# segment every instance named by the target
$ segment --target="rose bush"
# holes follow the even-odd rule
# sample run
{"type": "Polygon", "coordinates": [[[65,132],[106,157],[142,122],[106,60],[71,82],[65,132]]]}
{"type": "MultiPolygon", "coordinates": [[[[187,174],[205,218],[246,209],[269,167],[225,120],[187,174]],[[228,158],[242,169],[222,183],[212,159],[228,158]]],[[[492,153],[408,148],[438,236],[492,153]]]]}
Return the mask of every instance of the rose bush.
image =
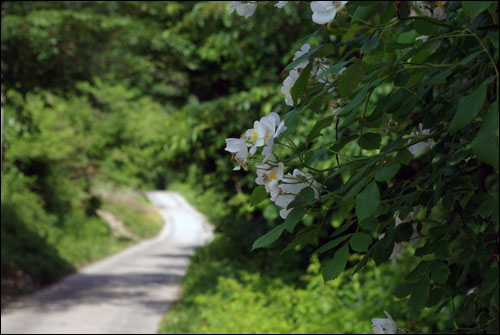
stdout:
{"type": "MultiPolygon", "coordinates": [[[[381,2],[318,1],[310,4],[313,22],[324,25],[309,37],[321,41],[314,46],[306,44],[295,53],[296,57],[283,71],[289,71],[281,89],[291,110],[282,116],[286,129],[279,138],[269,166],[256,165],[259,185],[252,193],[251,202],[256,206],[269,195],[281,208],[283,222],[255,241],[253,249],[269,246],[287,232],[295,238],[285,250],[314,245],[322,255],[322,273],[325,282],[337,278],[344,270],[356,274],[371,260],[378,266],[394,258],[404,247],[413,245],[415,267],[393,291],[398,298],[410,296],[408,303],[415,312],[432,307],[437,314],[446,306],[452,306],[455,331],[479,331],[498,332],[498,231],[499,227],[498,192],[499,149],[498,124],[498,6],[496,2],[423,2],[419,1],[381,2]],[[297,136],[296,129],[310,120],[315,122],[305,137],[297,136]],[[284,183],[286,171],[293,171],[299,186],[293,189],[294,183],[284,183]],[[262,178],[262,169],[270,171],[278,167],[280,172],[268,178],[262,178]],[[340,227],[332,223],[340,216],[340,227]],[[306,215],[314,219],[302,221],[306,215]]],[[[269,3],[260,5],[256,12],[275,9],[269,3]]],[[[289,4],[302,11],[306,3],[289,4]]]]}

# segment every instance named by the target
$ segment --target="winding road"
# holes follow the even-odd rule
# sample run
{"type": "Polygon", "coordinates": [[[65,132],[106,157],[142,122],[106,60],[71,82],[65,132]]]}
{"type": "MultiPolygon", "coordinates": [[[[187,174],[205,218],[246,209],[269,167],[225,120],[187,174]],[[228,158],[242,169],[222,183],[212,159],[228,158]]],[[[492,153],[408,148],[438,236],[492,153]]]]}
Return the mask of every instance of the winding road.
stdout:
{"type": "Polygon", "coordinates": [[[179,194],[171,191],[147,192],[148,199],[158,208],[166,223],[161,233],[154,239],[145,241],[108,258],[92,264],[74,274],[47,288],[28,296],[19,299],[3,308],[1,314],[1,334],[28,333],[48,333],[52,334],[69,333],[121,334],[132,333],[152,334],[156,332],[164,314],[180,296],[180,282],[187,270],[189,259],[196,247],[209,242],[213,237],[212,230],[205,218],[198,212],[179,194]]]}

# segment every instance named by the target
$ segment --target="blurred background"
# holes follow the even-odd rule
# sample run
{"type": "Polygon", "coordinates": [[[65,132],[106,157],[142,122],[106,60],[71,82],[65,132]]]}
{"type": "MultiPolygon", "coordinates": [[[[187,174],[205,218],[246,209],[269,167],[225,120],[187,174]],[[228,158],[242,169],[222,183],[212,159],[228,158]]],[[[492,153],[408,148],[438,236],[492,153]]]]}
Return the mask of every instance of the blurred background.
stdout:
{"type": "MultiPolygon", "coordinates": [[[[412,315],[405,300],[390,295],[403,274],[412,267],[411,259],[403,256],[397,265],[387,264],[376,269],[372,267],[353,277],[345,274],[324,286],[314,246],[281,252],[290,241],[286,237],[269,249],[250,251],[253,242],[279,220],[278,209],[267,200],[255,208],[249,204],[249,196],[255,186],[254,173],[236,172],[225,148],[225,138],[237,137],[257,119],[272,112],[283,115],[289,110],[279,89],[286,76],[282,71],[309,35],[319,28],[310,19],[311,12],[289,5],[277,10],[273,5],[259,6],[255,15],[248,19],[229,13],[231,2],[21,2],[3,1],[1,7],[1,64],[3,109],[1,190],[1,253],[2,305],[17,296],[48,284],[83,265],[129,246],[141,239],[153,236],[162,228],[161,218],[143,195],[142,191],[168,189],[180,192],[212,222],[216,230],[216,239],[194,255],[183,288],[183,297],[165,317],[159,332],[184,333],[262,333],[266,332],[333,333],[371,333],[371,318],[384,317],[383,310],[389,311],[400,326],[428,331],[443,329],[449,320],[425,310],[420,316],[412,315]],[[121,221],[123,230],[117,229],[110,221],[121,221]]],[[[314,217],[305,217],[305,224],[312,224],[314,217]]],[[[308,133],[299,126],[296,135],[308,133]]],[[[314,36],[306,40],[313,45],[314,36]]]]}

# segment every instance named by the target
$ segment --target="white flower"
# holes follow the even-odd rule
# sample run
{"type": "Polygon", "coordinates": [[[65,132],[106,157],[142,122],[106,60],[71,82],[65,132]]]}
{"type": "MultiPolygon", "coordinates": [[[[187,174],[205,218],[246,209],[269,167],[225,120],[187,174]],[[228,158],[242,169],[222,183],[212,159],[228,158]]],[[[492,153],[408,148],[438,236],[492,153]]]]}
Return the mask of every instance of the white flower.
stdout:
{"type": "Polygon", "coordinates": [[[374,334],[396,334],[398,329],[397,324],[392,318],[390,314],[388,312],[384,311],[385,315],[386,313],[387,318],[375,318],[371,320],[372,324],[372,329],[374,334]]]}
{"type": "Polygon", "coordinates": [[[274,141],[281,133],[287,129],[284,124],[284,121],[280,121],[280,118],[278,114],[273,112],[268,115],[260,119],[260,121],[265,130],[264,143],[265,146],[263,150],[264,160],[262,161],[266,162],[272,154],[272,149],[274,145],[274,141]]]}
{"type": "Polygon", "coordinates": [[[272,201],[278,196],[280,191],[279,186],[279,181],[282,180],[284,171],[284,164],[280,161],[277,166],[272,166],[268,164],[256,164],[257,172],[257,177],[255,181],[257,185],[264,185],[267,192],[270,193],[271,199],[272,201]]]}
{"type": "Polygon", "coordinates": [[[287,206],[295,199],[295,195],[287,194],[280,194],[274,199],[274,203],[278,206],[283,208],[280,212],[280,218],[285,219],[292,210],[293,209],[287,209],[287,206]]]}
{"type": "Polygon", "coordinates": [[[260,121],[255,121],[254,124],[254,128],[246,130],[244,138],[250,148],[250,155],[252,156],[256,151],[257,147],[263,146],[265,141],[266,130],[265,128],[260,121]]]}
{"type": "Polygon", "coordinates": [[[239,166],[235,167],[234,170],[240,170],[242,165],[246,169],[246,164],[248,157],[248,150],[246,141],[244,139],[228,138],[226,140],[226,146],[225,150],[232,153],[235,160],[238,162],[239,166]]]}
{"type": "MultiPolygon", "coordinates": [[[[347,68],[345,66],[336,73],[330,72],[329,74],[325,75],[322,76],[322,73],[328,70],[328,66],[325,65],[321,60],[322,59],[315,59],[317,62],[317,69],[312,73],[317,77],[317,81],[320,83],[332,83],[336,80],[337,80],[340,75],[342,75],[347,68]]],[[[327,91],[330,93],[334,91],[336,87],[332,87],[327,91]]]]}
{"type": "Polygon", "coordinates": [[[444,3],[446,3],[446,1],[437,1],[437,4],[436,9],[435,7],[433,11],[432,18],[433,18],[437,20],[442,21],[446,20],[446,15],[444,7],[444,3]]]}
{"type": "Polygon", "coordinates": [[[312,1],[310,7],[313,12],[312,20],[318,24],[326,24],[334,19],[338,11],[340,11],[348,1],[312,1]]]}
{"type": "Polygon", "coordinates": [[[283,178],[283,182],[280,186],[281,191],[286,194],[292,194],[296,195],[303,189],[309,186],[313,188],[315,194],[315,198],[319,200],[319,193],[321,189],[321,185],[317,182],[311,174],[307,173],[303,173],[296,168],[292,174],[288,173],[283,178]]]}
{"type": "Polygon", "coordinates": [[[428,17],[438,20],[442,21],[446,19],[446,15],[445,11],[444,6],[446,3],[446,1],[438,1],[434,2],[422,1],[415,1],[416,4],[422,13],[423,14],[428,17]]]}
{"type": "Polygon", "coordinates": [[[232,1],[232,7],[229,13],[233,13],[236,9],[236,11],[240,16],[244,16],[246,19],[254,14],[255,10],[256,10],[257,4],[251,3],[244,3],[240,1],[232,1]]]}
{"type": "MultiPolygon", "coordinates": [[[[415,156],[426,149],[427,148],[432,148],[432,140],[425,140],[427,141],[422,141],[415,144],[409,147],[408,150],[415,156]]],[[[411,133],[411,136],[427,135],[431,134],[429,129],[423,129],[422,130],[423,126],[421,122],[419,125],[419,130],[416,131],[411,133]]]]}
{"type": "MultiPolygon", "coordinates": [[[[281,88],[281,92],[286,95],[285,101],[287,105],[292,106],[293,106],[293,99],[291,95],[291,89],[294,85],[299,76],[299,74],[297,70],[296,69],[292,69],[289,73],[288,77],[283,81],[283,87],[281,88]]],[[[299,98],[298,103],[301,102],[299,98]]]]}
{"type": "Polygon", "coordinates": [[[278,1],[274,6],[278,8],[282,8],[289,2],[287,1],[278,1]]]}
{"type": "MultiPolygon", "coordinates": [[[[310,48],[310,44],[306,43],[303,45],[302,45],[301,49],[297,51],[294,55],[294,60],[300,57],[306,53],[309,52],[310,48]]],[[[306,67],[310,61],[306,60],[305,61],[296,66],[295,69],[302,69],[306,67]]]]}

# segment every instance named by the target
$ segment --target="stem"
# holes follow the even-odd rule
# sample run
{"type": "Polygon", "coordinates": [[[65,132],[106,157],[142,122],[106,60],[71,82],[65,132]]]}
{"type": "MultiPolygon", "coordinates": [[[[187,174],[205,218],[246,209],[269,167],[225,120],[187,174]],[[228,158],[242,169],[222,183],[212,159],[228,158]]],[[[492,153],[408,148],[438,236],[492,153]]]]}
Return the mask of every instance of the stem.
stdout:
{"type": "Polygon", "coordinates": [[[403,62],[399,64],[406,65],[412,65],[420,67],[424,67],[443,68],[449,68],[454,67],[457,65],[455,64],[442,64],[424,63],[417,63],[407,62],[403,62]]]}
{"type": "Polygon", "coordinates": [[[371,89],[367,97],[364,111],[363,112],[360,122],[360,138],[363,134],[363,125],[369,101],[372,93],[373,93],[374,89],[375,88],[371,89]]]}
{"type": "Polygon", "coordinates": [[[278,141],[275,143],[278,144],[293,150],[294,150],[296,149],[286,144],[282,143],[278,141]]]}
{"type": "Polygon", "coordinates": [[[493,58],[480,38],[471,30],[467,28],[466,31],[468,31],[477,39],[481,46],[483,50],[488,56],[493,67],[495,71],[497,80],[496,81],[496,97],[498,100],[499,92],[499,71],[493,58]]]}
{"type": "Polygon", "coordinates": [[[437,25],[445,27],[452,28],[459,30],[463,29],[462,28],[457,26],[444,23],[430,18],[425,16],[419,17],[421,16],[412,16],[410,17],[400,17],[400,20],[423,20],[431,23],[437,25]]]}

